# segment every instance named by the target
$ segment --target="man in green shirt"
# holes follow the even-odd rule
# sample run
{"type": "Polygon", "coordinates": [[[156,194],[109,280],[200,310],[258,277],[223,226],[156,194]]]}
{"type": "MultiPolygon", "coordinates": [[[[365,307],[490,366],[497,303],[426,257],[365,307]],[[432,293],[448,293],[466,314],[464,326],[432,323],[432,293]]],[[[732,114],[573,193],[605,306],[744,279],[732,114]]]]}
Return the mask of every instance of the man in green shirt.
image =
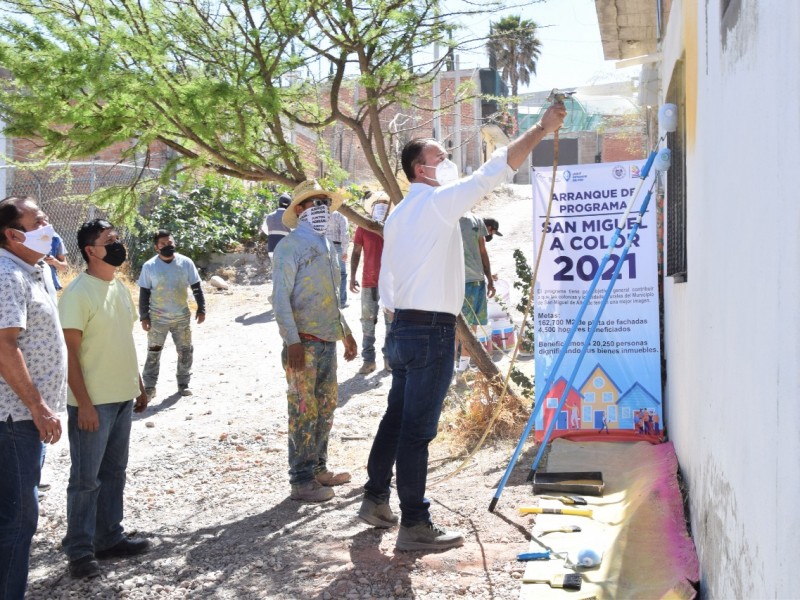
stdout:
{"type": "Polygon", "coordinates": [[[132,417],[132,412],[143,412],[147,405],[147,397],[139,373],[132,332],[137,315],[131,292],[114,275],[126,258],[126,251],[112,225],[104,220],[96,219],[85,223],[78,230],[78,245],[88,267],[64,291],[59,303],[59,313],[68,352],[68,432],[70,444],[71,468],[67,494],[67,533],[61,544],[69,560],[69,573],[78,578],[96,577],[101,573],[96,559],[133,556],[147,550],[149,543],[146,539],[127,537],[122,528],[123,501],[132,417]]]}

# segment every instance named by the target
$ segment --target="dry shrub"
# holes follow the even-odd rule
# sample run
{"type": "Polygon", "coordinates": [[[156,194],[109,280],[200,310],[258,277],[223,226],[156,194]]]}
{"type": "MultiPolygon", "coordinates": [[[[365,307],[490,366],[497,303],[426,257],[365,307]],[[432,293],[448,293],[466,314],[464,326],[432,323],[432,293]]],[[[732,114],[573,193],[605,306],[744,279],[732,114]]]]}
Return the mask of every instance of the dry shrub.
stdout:
{"type": "MultiPolygon", "coordinates": [[[[454,403],[453,410],[449,416],[454,444],[467,448],[472,447],[483,435],[497,407],[499,396],[491,386],[485,376],[480,372],[475,372],[466,394],[461,398],[461,402],[454,403]]],[[[515,439],[519,437],[530,414],[530,406],[527,400],[506,392],[502,400],[502,405],[486,440],[515,439]]]]}
{"type": "Polygon", "coordinates": [[[235,281],[237,277],[237,269],[233,266],[224,266],[217,269],[214,274],[220,277],[226,281],[235,281]]]}

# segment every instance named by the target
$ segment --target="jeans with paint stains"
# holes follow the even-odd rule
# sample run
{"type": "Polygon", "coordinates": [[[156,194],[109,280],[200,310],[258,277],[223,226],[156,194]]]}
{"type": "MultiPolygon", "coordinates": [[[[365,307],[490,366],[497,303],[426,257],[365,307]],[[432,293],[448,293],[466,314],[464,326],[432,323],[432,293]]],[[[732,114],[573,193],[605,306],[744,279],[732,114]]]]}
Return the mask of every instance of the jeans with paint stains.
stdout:
{"type": "Polygon", "coordinates": [[[311,482],[317,474],[327,469],[328,441],[333,422],[334,413],[338,400],[336,342],[311,341],[303,340],[302,344],[305,354],[305,368],[301,370],[287,369],[287,347],[283,346],[282,363],[286,373],[288,405],[289,439],[288,450],[290,483],[293,485],[311,482]]]}

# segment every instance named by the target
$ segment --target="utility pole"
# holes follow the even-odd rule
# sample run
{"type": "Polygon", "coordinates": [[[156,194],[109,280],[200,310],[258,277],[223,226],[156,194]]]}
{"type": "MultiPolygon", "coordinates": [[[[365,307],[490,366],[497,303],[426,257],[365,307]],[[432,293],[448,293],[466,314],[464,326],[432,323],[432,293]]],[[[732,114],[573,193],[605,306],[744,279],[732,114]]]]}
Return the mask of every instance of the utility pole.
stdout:
{"type": "MultiPolygon", "coordinates": [[[[455,105],[454,126],[454,146],[453,159],[458,167],[459,172],[463,174],[462,149],[462,140],[461,131],[462,127],[461,120],[461,101],[459,98],[455,105]]],[[[459,55],[455,55],[455,59],[454,63],[455,69],[455,91],[457,96],[460,83],[460,59],[459,55]]]]}
{"type": "Polygon", "coordinates": [[[439,48],[438,43],[434,43],[434,63],[436,66],[436,74],[433,83],[433,109],[434,113],[433,118],[433,140],[441,141],[440,103],[440,81],[439,48]]]}

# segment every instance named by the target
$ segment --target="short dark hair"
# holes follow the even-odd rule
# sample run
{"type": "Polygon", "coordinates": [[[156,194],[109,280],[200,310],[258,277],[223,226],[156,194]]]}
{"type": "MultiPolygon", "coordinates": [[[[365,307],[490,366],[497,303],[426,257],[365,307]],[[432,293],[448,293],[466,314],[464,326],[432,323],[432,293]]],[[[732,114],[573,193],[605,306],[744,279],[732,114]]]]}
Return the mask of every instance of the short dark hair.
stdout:
{"type": "Polygon", "coordinates": [[[84,251],[86,246],[94,245],[100,235],[107,229],[114,229],[113,225],[105,219],[93,219],[82,224],[78,230],[77,235],[78,245],[82,256],[88,264],[88,254],[84,251]]]}
{"type": "Polygon", "coordinates": [[[34,200],[31,198],[26,198],[14,196],[9,196],[0,201],[0,246],[5,247],[6,243],[5,232],[8,229],[18,229],[20,226],[20,220],[23,214],[18,205],[27,200],[34,200]]]}
{"type": "Polygon", "coordinates": [[[157,245],[159,240],[163,238],[172,236],[172,234],[169,230],[163,229],[159,229],[153,236],[153,245],[157,245]]]}
{"type": "Polygon", "coordinates": [[[401,154],[401,162],[403,170],[410,183],[415,179],[414,170],[415,166],[423,162],[422,154],[425,147],[436,140],[429,138],[415,138],[406,143],[401,154]]]}

